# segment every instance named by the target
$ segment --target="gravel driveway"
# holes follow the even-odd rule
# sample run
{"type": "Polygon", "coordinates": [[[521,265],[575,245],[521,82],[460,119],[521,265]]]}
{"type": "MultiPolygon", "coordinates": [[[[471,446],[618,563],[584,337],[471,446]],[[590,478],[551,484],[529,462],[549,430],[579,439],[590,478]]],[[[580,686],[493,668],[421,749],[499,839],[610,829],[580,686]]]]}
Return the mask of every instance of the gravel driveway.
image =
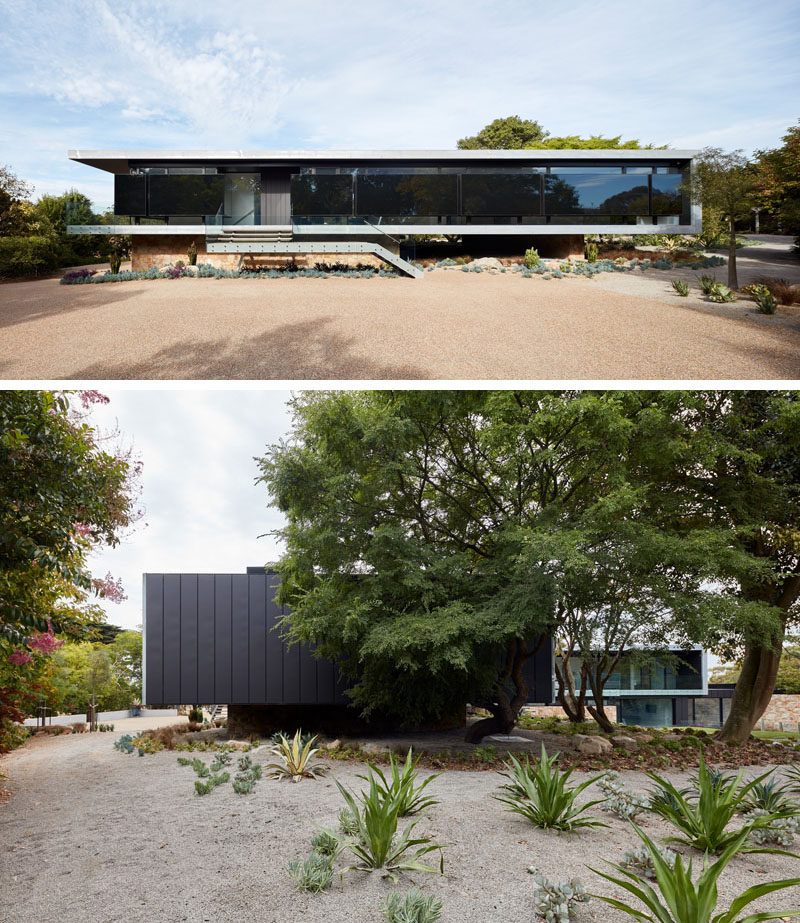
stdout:
{"type": "MultiPolygon", "coordinates": [[[[0,377],[7,380],[191,379],[388,380],[449,379],[537,380],[543,379],[800,379],[800,307],[782,308],[771,318],[758,314],[750,301],[715,306],[697,296],[678,298],[669,283],[678,273],[657,270],[557,280],[439,270],[426,273],[424,280],[384,279],[162,280],[99,285],[60,286],[55,279],[0,285],[0,377]]],[[[700,272],[687,271],[695,282],[700,272]]]]}
{"type": "MultiPolygon", "coordinates": [[[[0,919],[5,923],[140,921],[190,921],[282,923],[309,920],[331,923],[380,923],[379,907],[392,885],[375,874],[348,872],[324,895],[307,895],[297,891],[286,869],[289,860],[307,855],[311,835],[322,826],[334,826],[342,801],[331,779],[293,784],[262,780],[250,796],[237,796],[227,784],[203,799],[194,795],[192,768],[177,766],[176,753],[165,751],[141,758],[115,752],[111,744],[128,722],[118,722],[115,734],[75,735],[36,740],[3,759],[0,769],[9,776],[12,798],[0,811],[0,919]]],[[[417,874],[417,884],[445,900],[444,923],[528,923],[533,920],[531,864],[558,881],[577,874],[590,890],[612,893],[603,881],[584,868],[584,863],[599,865],[602,858],[615,859],[635,840],[622,821],[601,814],[611,827],[567,836],[543,832],[504,810],[491,796],[500,779],[491,772],[447,772],[427,788],[442,801],[421,817],[417,830],[451,844],[445,851],[445,876],[417,874]]],[[[774,856],[747,855],[736,858],[720,882],[725,899],[753,884],[798,874],[798,861],[774,856]]],[[[577,923],[627,923],[627,918],[596,901],[578,913],[577,923]]],[[[800,907],[800,895],[787,892],[762,899],[758,909],[800,907]]],[[[334,762],[333,775],[351,788],[361,784],[355,776],[364,767],[334,762]]],[[[651,835],[663,835],[666,826],[651,818],[644,825],[651,835]]],[[[641,774],[630,773],[625,782],[642,789],[641,774]]],[[[263,748],[253,755],[258,762],[268,761],[263,748]]]]}

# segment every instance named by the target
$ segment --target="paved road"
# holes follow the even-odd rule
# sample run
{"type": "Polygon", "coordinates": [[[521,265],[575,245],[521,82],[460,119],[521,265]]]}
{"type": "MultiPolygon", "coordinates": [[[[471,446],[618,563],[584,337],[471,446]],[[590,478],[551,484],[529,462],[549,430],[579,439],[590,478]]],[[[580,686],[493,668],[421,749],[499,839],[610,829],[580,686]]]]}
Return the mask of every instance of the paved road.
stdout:
{"type": "Polygon", "coordinates": [[[773,318],[759,315],[750,301],[716,307],[696,296],[681,300],[670,288],[671,273],[659,272],[602,275],[593,281],[524,279],[511,274],[495,275],[436,270],[421,279],[166,280],[83,286],[60,286],[53,280],[0,285],[0,376],[4,379],[382,379],[800,379],[800,308],[782,309],[773,318]]]}

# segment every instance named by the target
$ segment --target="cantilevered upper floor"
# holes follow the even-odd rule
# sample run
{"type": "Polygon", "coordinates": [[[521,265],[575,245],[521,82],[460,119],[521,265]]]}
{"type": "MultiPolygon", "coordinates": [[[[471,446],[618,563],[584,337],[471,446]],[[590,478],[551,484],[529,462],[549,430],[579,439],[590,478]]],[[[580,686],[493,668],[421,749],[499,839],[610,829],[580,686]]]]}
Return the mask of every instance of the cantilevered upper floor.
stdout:
{"type": "Polygon", "coordinates": [[[312,151],[112,151],[72,150],[68,157],[114,175],[114,213],[134,219],[134,227],[125,226],[125,233],[153,233],[154,222],[168,224],[172,234],[197,233],[197,225],[287,227],[300,234],[347,236],[373,234],[377,228],[389,234],[486,234],[677,233],[698,233],[701,229],[700,205],[691,201],[686,191],[694,150],[558,150],[312,151]]]}

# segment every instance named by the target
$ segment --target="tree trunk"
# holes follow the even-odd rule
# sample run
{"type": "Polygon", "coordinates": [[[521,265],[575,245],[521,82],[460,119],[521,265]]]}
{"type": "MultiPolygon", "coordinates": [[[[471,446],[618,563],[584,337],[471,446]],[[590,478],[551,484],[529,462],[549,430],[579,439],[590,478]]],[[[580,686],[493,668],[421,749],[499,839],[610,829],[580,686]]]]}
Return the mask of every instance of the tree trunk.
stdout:
{"type": "Polygon", "coordinates": [[[741,674],[735,688],[728,717],[718,736],[720,740],[732,742],[744,742],[749,738],[752,730],[768,706],[774,689],[781,656],[781,650],[753,643],[746,645],[741,674]]]}
{"type": "Polygon", "coordinates": [[[479,743],[485,736],[495,734],[509,734],[515,726],[521,708],[526,704],[528,697],[528,687],[522,672],[526,661],[535,651],[528,652],[526,642],[522,639],[513,639],[508,645],[505,668],[498,681],[492,702],[479,703],[491,712],[491,717],[481,719],[469,727],[464,739],[470,743],[479,743]],[[514,695],[510,698],[504,687],[509,678],[515,685],[514,695]]]}
{"type": "MultiPolygon", "coordinates": [[[[589,681],[594,701],[594,705],[587,705],[588,710],[601,729],[606,733],[611,733],[616,729],[605,712],[603,704],[603,699],[604,683],[601,678],[590,671],[589,674],[589,681]]],[[[598,672],[602,671],[601,667],[598,672]]]]}
{"type": "Polygon", "coordinates": [[[736,238],[734,218],[732,214],[729,219],[729,229],[730,233],[729,244],[728,279],[728,287],[732,290],[738,290],[738,282],[736,262],[736,238]]]}
{"type": "Polygon", "coordinates": [[[574,677],[569,665],[571,652],[567,651],[561,658],[561,664],[559,664],[559,656],[555,658],[554,663],[558,687],[558,700],[571,723],[583,723],[586,719],[586,672],[583,666],[581,670],[581,684],[580,693],[576,695],[574,677]]]}

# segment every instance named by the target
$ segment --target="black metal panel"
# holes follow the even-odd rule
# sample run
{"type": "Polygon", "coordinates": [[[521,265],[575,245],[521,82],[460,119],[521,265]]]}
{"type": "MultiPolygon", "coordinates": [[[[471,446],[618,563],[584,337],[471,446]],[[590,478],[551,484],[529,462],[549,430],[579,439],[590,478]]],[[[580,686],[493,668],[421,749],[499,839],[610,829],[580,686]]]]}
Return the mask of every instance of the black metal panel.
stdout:
{"type": "Polygon", "coordinates": [[[198,614],[197,574],[182,574],[180,578],[180,648],[181,678],[179,703],[198,703],[198,614]]]}
{"type": "Polygon", "coordinates": [[[215,675],[214,698],[209,704],[222,703],[232,703],[232,621],[231,617],[232,579],[231,575],[216,575],[214,579],[215,583],[214,592],[215,608],[214,612],[215,630],[215,675]]]}
{"type": "Polygon", "coordinates": [[[180,575],[174,574],[164,574],[164,581],[163,648],[164,668],[163,689],[165,704],[181,704],[180,687],[180,659],[181,637],[180,610],[180,575]]]}
{"type": "Polygon", "coordinates": [[[168,175],[153,174],[148,177],[148,214],[152,216],[191,216],[216,214],[223,205],[224,199],[225,175],[168,175]]]}
{"type": "Polygon", "coordinates": [[[463,214],[473,216],[539,216],[541,209],[541,190],[542,178],[541,174],[508,174],[468,173],[461,176],[462,190],[463,214]]]}
{"type": "Polygon", "coordinates": [[[275,601],[275,597],[280,581],[278,575],[271,572],[267,577],[266,624],[266,702],[273,704],[283,703],[283,643],[280,636],[280,631],[277,626],[282,613],[281,608],[275,601]]]}
{"type": "Polygon", "coordinates": [[[217,700],[215,696],[215,640],[214,575],[200,573],[197,577],[198,671],[197,704],[215,704],[217,700]]]}
{"type": "Polygon", "coordinates": [[[266,606],[267,580],[266,575],[248,575],[249,609],[249,702],[264,702],[266,695],[266,606]]]}
{"type": "Polygon", "coordinates": [[[289,645],[282,641],[283,676],[282,703],[302,703],[300,682],[301,660],[301,646],[297,644],[289,645]]]}
{"type": "Polygon", "coordinates": [[[144,602],[145,648],[144,652],[145,684],[143,691],[143,701],[151,703],[164,703],[163,684],[163,574],[145,575],[143,596],[144,602]]]}
{"type": "Polygon", "coordinates": [[[114,178],[114,214],[128,216],[143,217],[147,215],[147,175],[116,174],[114,178]]]}
{"type": "Polygon", "coordinates": [[[299,702],[302,704],[313,704],[318,701],[317,692],[317,666],[318,662],[311,652],[310,646],[304,644],[295,646],[299,649],[300,671],[300,693],[299,702]]]}
{"type": "Polygon", "coordinates": [[[255,578],[237,574],[232,577],[231,639],[232,649],[232,689],[230,703],[246,703],[250,701],[249,696],[249,597],[248,586],[249,580],[255,578]]]}

